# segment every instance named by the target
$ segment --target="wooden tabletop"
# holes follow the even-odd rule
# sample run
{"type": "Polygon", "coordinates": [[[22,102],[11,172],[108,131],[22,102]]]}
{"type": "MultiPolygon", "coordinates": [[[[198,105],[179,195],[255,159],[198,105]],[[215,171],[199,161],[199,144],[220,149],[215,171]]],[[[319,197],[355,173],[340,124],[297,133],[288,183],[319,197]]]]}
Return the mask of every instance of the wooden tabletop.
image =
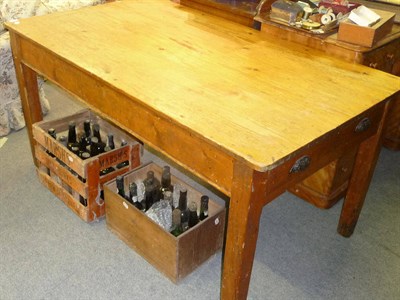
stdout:
{"type": "Polygon", "coordinates": [[[20,20],[6,25],[11,30],[34,41],[85,71],[129,95],[131,99],[162,113],[205,141],[214,145],[257,170],[265,171],[278,165],[298,150],[398,91],[400,87],[400,78],[359,65],[342,62],[303,46],[270,39],[265,34],[220,18],[202,14],[169,1],[126,0],[99,6],[20,20]]]}

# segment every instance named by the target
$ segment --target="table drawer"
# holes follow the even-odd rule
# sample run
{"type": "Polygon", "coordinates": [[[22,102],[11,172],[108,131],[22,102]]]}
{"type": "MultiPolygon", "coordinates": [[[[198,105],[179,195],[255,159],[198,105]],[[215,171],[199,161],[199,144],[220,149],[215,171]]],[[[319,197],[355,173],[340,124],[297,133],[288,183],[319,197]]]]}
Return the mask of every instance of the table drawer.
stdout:
{"type": "Polygon", "coordinates": [[[362,64],[367,66],[387,72],[395,75],[400,76],[400,69],[398,65],[400,64],[400,39],[397,39],[386,45],[365,54],[364,53],[364,58],[362,64]]]}
{"type": "Polygon", "coordinates": [[[378,130],[384,111],[385,103],[383,103],[363,113],[356,118],[344,124],[323,137],[315,141],[311,146],[301,149],[286,161],[282,167],[270,171],[268,175],[268,179],[274,186],[286,189],[287,188],[309,176],[332,161],[342,156],[347,152],[352,151],[364,140],[374,135],[378,130]]]}

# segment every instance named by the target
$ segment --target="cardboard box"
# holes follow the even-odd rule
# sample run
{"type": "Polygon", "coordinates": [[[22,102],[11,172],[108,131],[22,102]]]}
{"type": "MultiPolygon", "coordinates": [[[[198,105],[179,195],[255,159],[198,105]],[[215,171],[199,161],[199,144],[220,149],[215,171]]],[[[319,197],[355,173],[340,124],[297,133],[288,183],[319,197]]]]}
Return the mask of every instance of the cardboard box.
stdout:
{"type": "Polygon", "coordinates": [[[55,120],[38,122],[33,125],[33,136],[37,144],[35,148],[35,157],[38,163],[37,173],[41,182],[85,222],[91,222],[105,215],[105,207],[102,195],[103,184],[122,174],[139,166],[140,162],[141,145],[132,137],[116,127],[102,119],[91,111],[87,109],[70,116],[55,120]],[[99,124],[102,140],[106,140],[106,133],[113,132],[116,146],[114,150],[83,160],[47,133],[50,128],[55,128],[57,135],[67,135],[69,121],[75,121],[78,126],[87,119],[99,124]],[[115,171],[103,175],[99,172],[113,166],[115,171]],[[127,146],[119,147],[122,138],[127,142],[127,146]],[[115,167],[122,162],[126,163],[124,167],[115,167]]]}
{"type": "MultiPolygon", "coordinates": [[[[189,274],[219,250],[223,244],[225,217],[225,208],[211,199],[209,201],[209,213],[208,217],[177,237],[164,229],[122,197],[116,193],[116,182],[114,180],[104,185],[106,212],[106,222],[109,229],[113,232],[130,247],[138,253],[167,277],[175,283],[189,274]]],[[[162,168],[152,163],[124,175],[125,190],[128,190],[129,183],[146,177],[147,171],[152,170],[157,178],[161,177],[162,168]]],[[[188,194],[188,203],[195,200],[199,206],[201,193],[172,175],[172,185],[178,184],[187,188],[188,194]]]]}
{"type": "Polygon", "coordinates": [[[381,16],[381,20],[372,26],[371,27],[359,26],[355,24],[348,20],[344,21],[340,23],[337,38],[341,41],[349,42],[350,43],[368,47],[372,47],[376,42],[380,40],[386,35],[391,32],[392,28],[394,22],[395,14],[391,12],[373,9],[374,12],[381,16]]]}

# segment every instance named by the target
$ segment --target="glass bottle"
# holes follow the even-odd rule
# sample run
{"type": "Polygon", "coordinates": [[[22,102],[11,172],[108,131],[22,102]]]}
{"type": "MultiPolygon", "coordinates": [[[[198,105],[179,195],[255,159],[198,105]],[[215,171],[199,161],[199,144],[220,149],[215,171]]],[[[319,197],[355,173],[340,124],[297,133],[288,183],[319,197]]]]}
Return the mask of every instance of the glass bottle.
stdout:
{"type": "Polygon", "coordinates": [[[192,201],[189,206],[189,219],[188,224],[189,228],[193,227],[199,222],[199,218],[197,212],[197,206],[196,202],[192,201]]]}
{"type": "Polygon", "coordinates": [[[75,143],[75,144],[70,145],[70,150],[75,154],[79,156],[80,156],[80,149],[78,145],[78,144],[75,143]]]}
{"type": "Polygon", "coordinates": [[[126,199],[124,184],[124,177],[120,175],[116,177],[117,193],[125,199],[126,199]]]}
{"type": "Polygon", "coordinates": [[[48,128],[48,133],[52,138],[57,139],[57,137],[56,132],[54,128],[50,128],[49,130],[48,128]]]}
{"type": "Polygon", "coordinates": [[[171,176],[170,167],[168,166],[164,166],[163,169],[161,177],[161,181],[160,194],[161,198],[165,200],[165,192],[170,191],[172,194],[173,190],[173,186],[171,183],[171,176]]]}
{"type": "Polygon", "coordinates": [[[96,124],[93,124],[93,136],[97,138],[99,143],[102,142],[100,131],[100,125],[98,123],[94,123],[96,124]]]}
{"type": "Polygon", "coordinates": [[[178,209],[180,208],[177,208],[173,210],[172,215],[172,219],[171,234],[172,234],[176,237],[183,233],[183,230],[181,222],[181,211],[178,209]]]}
{"type": "MultiPolygon", "coordinates": [[[[49,130],[48,128],[48,133],[53,139],[57,139],[56,132],[54,128],[50,128],[49,130]]],[[[48,154],[52,157],[55,157],[55,155],[48,150],[46,150],[47,154],[48,154]]]]}
{"type": "Polygon", "coordinates": [[[102,151],[101,147],[98,142],[98,138],[93,136],[94,137],[91,137],[90,154],[91,157],[93,157],[101,153],[102,153],[102,151]]]}
{"type": "Polygon", "coordinates": [[[98,148],[100,149],[100,153],[103,153],[106,146],[106,145],[102,140],[100,130],[100,126],[97,122],[96,124],[93,124],[93,136],[97,138],[98,140],[98,148]]]}
{"type": "Polygon", "coordinates": [[[90,120],[86,119],[83,124],[84,132],[79,141],[79,146],[81,150],[82,151],[86,151],[86,147],[91,144],[91,133],[90,120]]]}
{"type": "Polygon", "coordinates": [[[185,231],[188,229],[189,215],[189,211],[187,207],[187,189],[183,187],[180,191],[179,201],[179,205],[178,208],[180,209],[181,213],[181,221],[183,230],[185,231]]]}
{"type": "MultiPolygon", "coordinates": [[[[127,160],[125,161],[124,161],[116,165],[116,168],[119,169],[120,169],[129,165],[129,161],[127,160]]],[[[127,145],[128,143],[124,140],[122,138],[121,142],[120,147],[123,147],[127,145]]]]}
{"type": "Polygon", "coordinates": [[[64,146],[67,147],[67,137],[63,135],[62,135],[58,137],[58,141],[64,146]]]}
{"type": "Polygon", "coordinates": [[[163,200],[168,201],[172,209],[174,209],[174,206],[173,195],[171,191],[165,191],[163,195],[163,200]]]}
{"type": "Polygon", "coordinates": [[[145,189],[145,196],[146,210],[148,210],[153,204],[154,203],[160,200],[159,195],[160,182],[159,182],[157,178],[155,178],[154,173],[153,171],[147,171],[147,176],[143,183],[144,183],[145,189]]]}
{"type": "Polygon", "coordinates": [[[206,195],[202,195],[200,201],[201,201],[200,205],[200,209],[199,220],[201,221],[207,218],[208,216],[208,207],[209,197],[206,195]]]}
{"type": "Polygon", "coordinates": [[[76,126],[74,121],[70,121],[68,127],[69,127],[68,131],[67,146],[70,149],[70,151],[72,146],[77,144],[76,130],[76,126]]]}
{"type": "Polygon", "coordinates": [[[142,206],[141,202],[138,201],[138,199],[137,186],[135,182],[131,182],[129,185],[129,198],[131,203],[137,208],[142,211],[144,210],[143,206],[142,206]]]}
{"type": "Polygon", "coordinates": [[[79,196],[79,201],[82,205],[86,207],[87,205],[87,199],[83,198],[80,194],[79,196]]]}
{"type": "Polygon", "coordinates": [[[107,136],[108,142],[108,146],[111,150],[115,149],[114,136],[112,133],[109,133],[107,136]]]}
{"type": "Polygon", "coordinates": [[[90,153],[89,153],[85,151],[80,153],[80,157],[84,160],[90,158],[90,153]]]}

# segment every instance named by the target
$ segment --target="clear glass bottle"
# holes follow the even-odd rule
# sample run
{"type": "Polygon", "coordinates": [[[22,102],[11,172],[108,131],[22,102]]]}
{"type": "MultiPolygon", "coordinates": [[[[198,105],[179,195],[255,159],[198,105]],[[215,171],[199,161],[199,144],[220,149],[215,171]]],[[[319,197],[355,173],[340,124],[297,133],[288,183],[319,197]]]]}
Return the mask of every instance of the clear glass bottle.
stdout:
{"type": "Polygon", "coordinates": [[[171,191],[165,191],[163,195],[163,200],[168,201],[172,209],[174,209],[174,206],[173,195],[171,191]]]}
{"type": "Polygon", "coordinates": [[[173,210],[172,215],[172,219],[171,234],[172,234],[177,237],[178,236],[182,233],[183,233],[183,230],[181,222],[181,211],[178,209],[180,208],[177,208],[173,210]]]}

